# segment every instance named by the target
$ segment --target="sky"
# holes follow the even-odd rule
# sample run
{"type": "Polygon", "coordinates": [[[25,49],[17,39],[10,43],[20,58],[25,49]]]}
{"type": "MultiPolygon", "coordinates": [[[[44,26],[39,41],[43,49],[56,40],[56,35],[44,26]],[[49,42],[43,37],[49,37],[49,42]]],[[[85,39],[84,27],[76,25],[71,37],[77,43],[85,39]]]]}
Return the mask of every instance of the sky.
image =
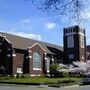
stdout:
{"type": "MultiPolygon", "coordinates": [[[[0,31],[3,32],[9,33],[12,34],[21,36],[37,40],[50,43],[63,46],[63,28],[66,27],[75,25],[75,23],[73,22],[68,22],[68,20],[59,20],[58,15],[52,15],[52,13],[45,13],[40,10],[28,0],[0,0],[0,31]]],[[[90,27],[90,11],[89,8],[87,12],[86,10],[86,16],[84,17],[85,19],[84,24],[83,22],[81,26],[86,29],[87,45],[89,45],[90,43],[90,29],[89,31],[90,27]]]]}

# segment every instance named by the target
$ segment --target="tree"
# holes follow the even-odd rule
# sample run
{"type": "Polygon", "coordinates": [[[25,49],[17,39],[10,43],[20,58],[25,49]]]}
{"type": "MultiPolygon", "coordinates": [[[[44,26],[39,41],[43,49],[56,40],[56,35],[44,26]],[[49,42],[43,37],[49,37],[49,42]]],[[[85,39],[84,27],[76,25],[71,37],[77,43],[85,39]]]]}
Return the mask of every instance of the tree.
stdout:
{"type": "MultiPolygon", "coordinates": [[[[72,63],[74,64],[68,65],[68,67],[59,68],[62,66],[59,66],[57,70],[60,72],[65,73],[67,73],[65,75],[67,76],[68,73],[68,77],[70,73],[71,76],[75,75],[73,76],[80,75],[78,76],[82,75],[80,76],[89,75],[90,75],[90,60],[85,61],[87,62],[80,61],[74,62],[72,63]]],[[[63,64],[63,66],[64,66],[64,65],[63,64]]]]}
{"type": "Polygon", "coordinates": [[[60,66],[56,64],[54,64],[50,66],[50,73],[51,77],[57,77],[57,73],[56,75],[57,71],[57,68],[60,66]]]}
{"type": "Polygon", "coordinates": [[[87,5],[86,1],[87,2],[86,0],[31,0],[33,4],[34,3],[37,7],[38,4],[39,8],[40,9],[44,11],[44,12],[49,11],[49,12],[52,11],[56,14],[57,14],[58,17],[60,17],[60,19],[63,18],[68,17],[68,20],[72,19],[73,20],[74,20],[79,23],[81,22],[79,21],[81,21],[83,17],[83,13],[86,13],[84,12],[85,10],[85,6],[87,5]]]}
{"type": "Polygon", "coordinates": [[[78,72],[83,75],[90,75],[90,60],[89,60],[85,62],[79,62],[79,61],[77,62],[73,62],[73,66],[74,65],[78,66],[75,68],[73,68],[69,71],[74,72],[78,72]]]}

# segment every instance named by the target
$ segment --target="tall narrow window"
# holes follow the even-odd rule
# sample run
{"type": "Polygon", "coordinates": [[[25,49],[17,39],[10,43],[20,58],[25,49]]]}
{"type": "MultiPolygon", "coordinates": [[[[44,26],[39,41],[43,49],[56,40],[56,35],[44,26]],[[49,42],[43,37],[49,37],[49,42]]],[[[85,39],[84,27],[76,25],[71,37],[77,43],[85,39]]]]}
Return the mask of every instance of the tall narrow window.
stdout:
{"type": "Polygon", "coordinates": [[[34,54],[33,52],[33,70],[41,70],[41,57],[39,53],[35,52],[34,54]]]}
{"type": "Polygon", "coordinates": [[[81,47],[84,48],[84,36],[81,36],[81,47]]]}
{"type": "Polygon", "coordinates": [[[47,72],[48,74],[50,67],[50,59],[51,58],[47,57],[46,63],[45,63],[47,72]]]}
{"type": "Polygon", "coordinates": [[[73,48],[74,46],[74,40],[73,35],[69,35],[67,38],[67,47],[69,48],[73,48]]]}

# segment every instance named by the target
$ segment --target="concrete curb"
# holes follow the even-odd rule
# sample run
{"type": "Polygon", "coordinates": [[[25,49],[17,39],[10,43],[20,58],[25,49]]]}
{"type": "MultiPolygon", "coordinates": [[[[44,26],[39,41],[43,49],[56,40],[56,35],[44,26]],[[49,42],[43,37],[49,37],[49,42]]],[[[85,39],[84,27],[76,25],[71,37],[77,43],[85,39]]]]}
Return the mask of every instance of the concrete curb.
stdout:
{"type": "Polygon", "coordinates": [[[80,86],[78,85],[66,86],[54,85],[50,84],[52,85],[43,84],[39,83],[21,83],[9,82],[0,82],[0,84],[9,84],[14,85],[12,84],[21,85],[30,85],[34,87],[51,87],[64,88],[76,87],[80,86]]]}
{"type": "Polygon", "coordinates": [[[62,88],[65,88],[75,87],[79,87],[79,85],[73,85],[71,86],[66,86],[62,88]]]}

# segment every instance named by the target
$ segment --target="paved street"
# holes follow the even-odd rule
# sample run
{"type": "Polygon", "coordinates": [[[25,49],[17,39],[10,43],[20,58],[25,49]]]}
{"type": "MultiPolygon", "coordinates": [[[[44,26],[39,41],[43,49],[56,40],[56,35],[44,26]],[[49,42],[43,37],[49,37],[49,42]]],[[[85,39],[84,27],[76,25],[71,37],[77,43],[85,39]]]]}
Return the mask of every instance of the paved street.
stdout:
{"type": "Polygon", "coordinates": [[[89,85],[87,86],[80,86],[66,87],[57,88],[49,87],[41,87],[29,86],[15,85],[0,85],[0,90],[90,90],[90,86],[89,85]]]}
{"type": "Polygon", "coordinates": [[[67,87],[55,88],[50,88],[47,90],[90,90],[90,86],[74,86],[72,87],[67,87]]]}

